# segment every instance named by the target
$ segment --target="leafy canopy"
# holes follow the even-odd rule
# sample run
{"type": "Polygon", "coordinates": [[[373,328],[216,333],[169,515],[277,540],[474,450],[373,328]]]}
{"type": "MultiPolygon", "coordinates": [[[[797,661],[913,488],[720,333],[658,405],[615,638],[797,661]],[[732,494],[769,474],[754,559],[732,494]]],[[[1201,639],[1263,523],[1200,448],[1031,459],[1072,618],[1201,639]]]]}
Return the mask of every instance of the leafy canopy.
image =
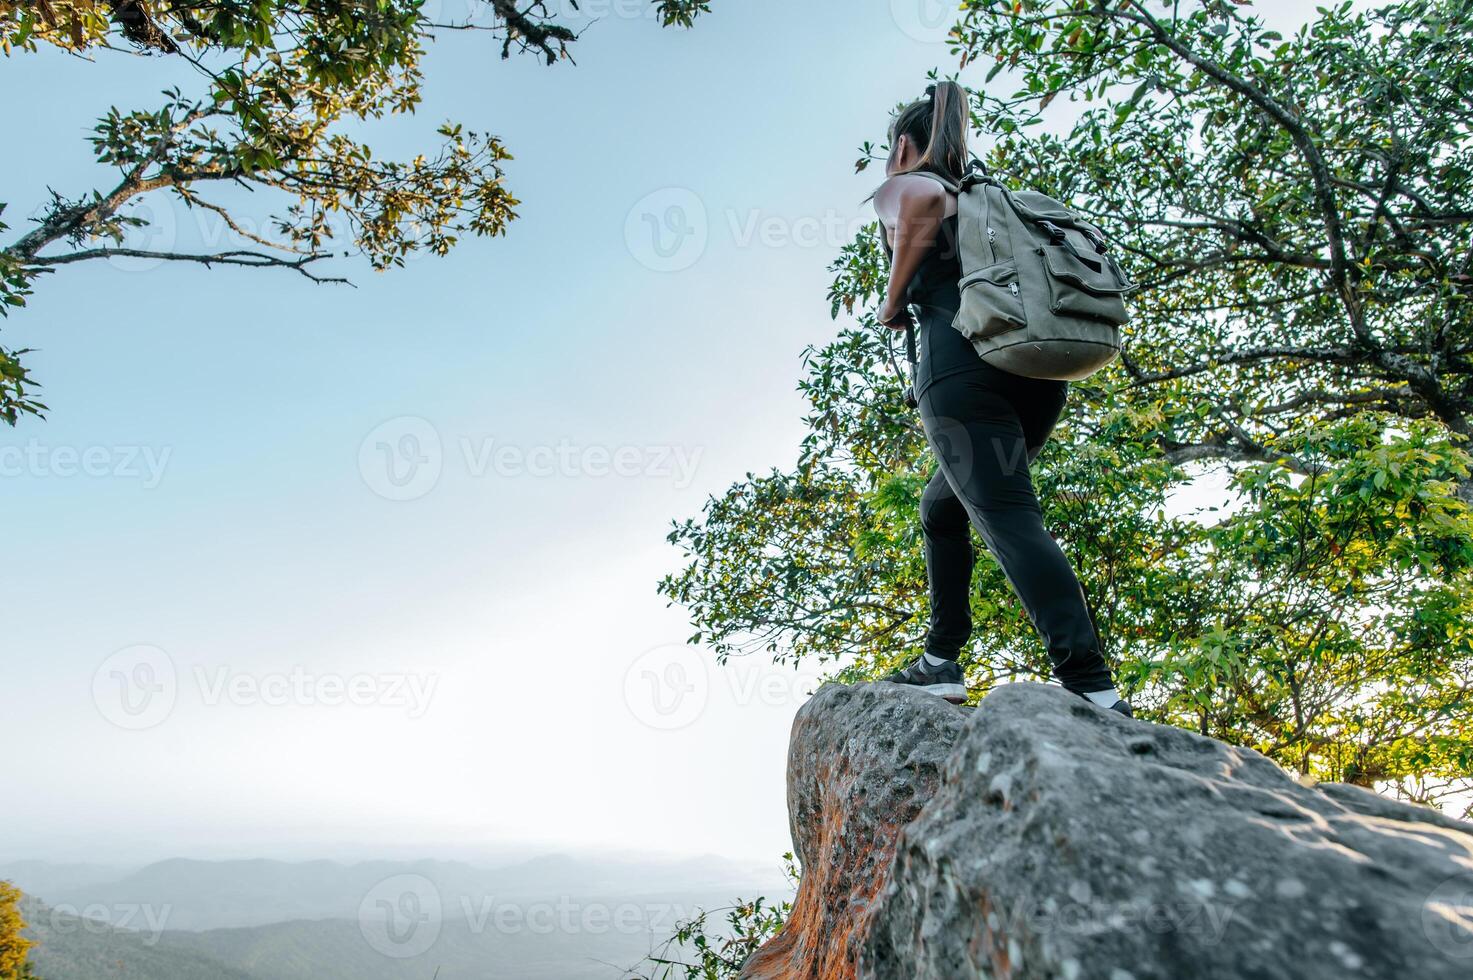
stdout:
{"type": "MultiPolygon", "coordinates": [[[[984,160],[1010,183],[1055,195],[1096,218],[1143,285],[1120,362],[1072,389],[1071,409],[1034,469],[1047,521],[1079,570],[1119,680],[1148,717],[1255,748],[1309,778],[1346,780],[1421,801],[1467,807],[1473,745],[1466,694],[1473,680],[1473,521],[1468,508],[1469,285],[1470,5],[1462,0],[1409,0],[1367,13],[1333,6],[1290,39],[1268,31],[1247,4],[971,0],[951,36],[964,81],[976,85],[972,122],[993,140],[984,160]]],[[[659,589],[691,610],[695,633],[718,654],[820,659],[842,680],[873,679],[916,654],[927,619],[917,503],[932,464],[874,315],[887,272],[873,225],[836,257],[829,301],[840,335],[804,357],[808,431],[794,468],[747,477],[670,533],[688,559],[659,589]]],[[[997,567],[979,546],[974,642],[962,661],[978,692],[1011,678],[1047,676],[1043,648],[997,567]]]]}
{"type": "MultiPolygon", "coordinates": [[[[170,88],[155,107],[109,110],[92,130],[92,154],[117,175],[111,184],[68,196],[55,192],[33,227],[0,244],[0,315],[24,305],[36,277],[77,262],[116,257],[293,270],[320,281],[342,281],[312,271],[336,250],[365,257],[375,270],[394,268],[416,253],[444,254],[466,235],[504,235],[518,202],[503,180],[502,164],[511,154],[497,137],[447,121],[436,128],[438,143],[405,160],[380,160],[358,134],[373,120],[414,111],[420,101],[425,43],[444,30],[483,31],[499,39],[501,57],[525,50],[552,64],[567,59],[576,35],[541,1],[475,0],[464,23],[436,24],[425,0],[223,0],[147,3],[142,0],[0,0],[0,51],[13,56],[51,46],[82,55],[126,53],[188,60],[200,82],[191,92],[170,88]],[[152,219],[138,205],[149,198],[183,213],[209,212],[231,232],[241,247],[199,253],[128,245],[130,235],[148,227],[152,219]],[[239,209],[242,188],[278,203],[267,222],[246,221],[239,209]]],[[[0,349],[0,417],[9,422],[44,411],[19,350],[0,349]]],[[[700,0],[651,0],[662,24],[688,26],[709,4],[700,0]]]]}

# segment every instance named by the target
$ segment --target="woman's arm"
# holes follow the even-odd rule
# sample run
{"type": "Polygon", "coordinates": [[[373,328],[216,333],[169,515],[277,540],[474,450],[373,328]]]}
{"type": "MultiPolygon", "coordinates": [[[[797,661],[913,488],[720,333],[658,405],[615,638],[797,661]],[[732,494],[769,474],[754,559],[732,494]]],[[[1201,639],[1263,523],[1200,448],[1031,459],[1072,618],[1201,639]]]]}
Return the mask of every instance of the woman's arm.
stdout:
{"type": "Polygon", "coordinates": [[[904,302],[905,289],[938,237],[940,226],[949,208],[948,195],[939,183],[926,177],[901,174],[887,180],[873,196],[876,212],[888,236],[893,252],[888,288],[879,315],[880,322],[895,329],[903,329],[909,321],[904,302]]]}

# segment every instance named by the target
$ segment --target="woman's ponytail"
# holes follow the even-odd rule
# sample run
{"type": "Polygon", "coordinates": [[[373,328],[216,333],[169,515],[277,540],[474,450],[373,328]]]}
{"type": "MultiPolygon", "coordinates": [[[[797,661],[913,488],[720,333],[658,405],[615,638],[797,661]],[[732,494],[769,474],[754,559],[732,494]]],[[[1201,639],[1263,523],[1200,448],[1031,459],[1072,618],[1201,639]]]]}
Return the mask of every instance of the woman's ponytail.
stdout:
{"type": "Polygon", "coordinates": [[[907,136],[922,153],[912,170],[933,172],[957,182],[966,173],[968,161],[967,138],[970,120],[970,106],[967,91],[955,81],[942,81],[927,87],[925,98],[918,100],[903,108],[896,117],[891,129],[891,146],[901,136],[907,136]]]}

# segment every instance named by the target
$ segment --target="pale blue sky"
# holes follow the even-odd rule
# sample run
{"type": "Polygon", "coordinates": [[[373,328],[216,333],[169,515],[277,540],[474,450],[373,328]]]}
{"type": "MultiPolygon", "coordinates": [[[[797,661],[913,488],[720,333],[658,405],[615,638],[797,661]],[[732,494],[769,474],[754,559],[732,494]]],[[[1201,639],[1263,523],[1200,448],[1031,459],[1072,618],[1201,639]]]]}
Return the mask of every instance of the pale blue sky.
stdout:
{"type": "MultiPolygon", "coordinates": [[[[4,476],[8,680],[0,689],[0,713],[29,739],[8,788],[29,803],[10,814],[0,853],[66,859],[109,851],[153,855],[421,839],[428,844],[526,840],[774,857],[787,848],[782,779],[787,725],[802,689],[762,693],[716,681],[706,710],[677,730],[650,729],[626,703],[625,672],[645,651],[683,640],[690,631],[681,609],[666,609],[653,585],[679,558],[662,540],[668,525],[748,470],[790,463],[799,437],[798,354],[831,334],[823,269],[863,215],[871,178],[851,176],[858,143],[880,136],[889,105],[916,92],[944,53],[897,30],[889,1],[721,3],[690,32],[659,29],[638,4],[607,4],[575,49],[578,66],[499,61],[489,38],[453,37],[434,45],[421,111],[370,131],[381,156],[423,145],[444,117],[499,134],[515,152],[507,180],[524,203],[507,239],[469,241],[450,256],[380,276],[352,265],[356,289],[314,286],[290,274],[169,265],[143,270],[83,265],[41,281],[30,308],[1,326],[10,346],[29,346],[51,418],[0,433],[0,445],[47,452],[4,476]],[[318,674],[437,675],[439,685],[421,718],[388,706],[205,702],[221,668],[256,680],[283,676],[298,665],[318,674]],[[163,722],[140,732],[117,729],[93,703],[93,674],[112,653],[140,643],[166,651],[179,675],[176,706],[163,722]],[[360,474],[359,447],[377,425],[403,415],[427,419],[443,441],[442,475],[430,493],[398,503],[376,495],[360,474]],[[708,244],[693,266],[674,272],[647,269],[648,241],[625,242],[630,212],[645,195],[671,188],[691,190],[708,217],[708,244]],[[516,447],[656,447],[631,466],[648,476],[601,476],[597,454],[550,478],[518,474],[517,457],[476,473],[487,439],[516,447]],[[104,447],[108,470],[139,446],[164,463],[155,487],[140,454],[137,477],[66,475],[64,448],[104,447]],[[659,466],[664,450],[683,453],[687,477],[659,466]]],[[[190,76],[166,60],[103,55],[93,64],[52,54],[9,59],[2,131],[26,134],[0,150],[0,195],[14,229],[51,188],[73,195],[107,179],[88,159],[85,132],[107,105],[148,107],[156,90],[190,76]]],[[[183,248],[219,232],[183,210],[164,216],[183,248]]]]}
{"type": "MultiPolygon", "coordinates": [[[[388,843],[445,851],[518,841],[774,858],[788,847],[783,782],[788,725],[805,689],[789,672],[754,665],[701,678],[702,662],[671,652],[691,631],[682,610],[665,608],[653,585],[680,557],[662,541],[668,525],[748,471],[791,464],[800,435],[799,352],[832,336],[825,267],[861,220],[875,176],[852,174],[859,143],[881,139],[889,108],[921,91],[927,68],[953,64],[936,30],[944,5],[925,0],[718,0],[692,31],[661,30],[638,3],[608,1],[575,49],[578,66],[499,61],[490,38],[456,35],[433,46],[421,111],[368,131],[381,157],[427,145],[445,117],[500,135],[517,156],[506,168],[522,214],[505,239],[468,241],[444,261],[426,257],[388,275],[346,265],[358,288],[315,286],[287,272],[75,265],[41,281],[29,308],[0,326],[9,347],[27,346],[51,417],[0,432],[6,547],[1,717],[23,748],[7,768],[8,811],[0,856],[72,859],[327,853],[388,843]],[[106,702],[112,675],[164,654],[174,666],[173,708],[151,727],[130,731],[106,702]],[[644,213],[678,203],[707,224],[706,246],[680,271],[653,270],[644,213]],[[373,461],[423,430],[441,442],[438,482],[404,501],[373,461]],[[327,705],[323,687],[272,706],[250,690],[296,671],[319,679],[371,677],[379,704],[327,705]],[[682,717],[640,699],[663,683],[697,686],[682,717]],[[404,708],[387,688],[403,676],[433,686],[423,711],[404,708]],[[538,446],[571,454],[552,476],[536,476],[538,446]],[[105,476],[77,473],[65,454],[89,450],[105,476]],[[233,676],[244,692],[214,698],[214,685],[233,676]],[[618,449],[631,475],[603,475],[618,449]]],[[[71,196],[106,183],[83,139],[106,105],[149,108],[159,88],[193,79],[171,60],[100,55],[94,64],[50,53],[4,61],[8,97],[0,108],[0,195],[14,236],[51,188],[71,196]]],[[[179,247],[222,241],[215,226],[184,210],[163,215],[179,247]]],[[[260,222],[270,209],[246,201],[243,214],[260,222]]]]}

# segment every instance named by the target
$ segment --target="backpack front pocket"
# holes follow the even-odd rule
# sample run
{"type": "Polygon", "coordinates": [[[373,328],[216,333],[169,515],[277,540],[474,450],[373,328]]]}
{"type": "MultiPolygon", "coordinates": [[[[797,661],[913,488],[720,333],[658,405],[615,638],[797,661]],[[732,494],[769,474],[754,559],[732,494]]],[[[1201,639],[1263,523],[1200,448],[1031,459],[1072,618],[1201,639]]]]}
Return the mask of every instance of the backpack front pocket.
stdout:
{"type": "Polygon", "coordinates": [[[1136,287],[1124,279],[1115,265],[1103,253],[1089,258],[1066,245],[1051,245],[1037,248],[1035,252],[1043,258],[1049,295],[1050,309],[1055,315],[1097,320],[1118,326],[1126,322],[1128,318],[1124,296],[1136,287]]]}
{"type": "Polygon", "coordinates": [[[970,340],[983,340],[1007,331],[1023,327],[1026,323],[1015,260],[1008,260],[974,272],[960,280],[960,304],[953,326],[970,340]]]}

